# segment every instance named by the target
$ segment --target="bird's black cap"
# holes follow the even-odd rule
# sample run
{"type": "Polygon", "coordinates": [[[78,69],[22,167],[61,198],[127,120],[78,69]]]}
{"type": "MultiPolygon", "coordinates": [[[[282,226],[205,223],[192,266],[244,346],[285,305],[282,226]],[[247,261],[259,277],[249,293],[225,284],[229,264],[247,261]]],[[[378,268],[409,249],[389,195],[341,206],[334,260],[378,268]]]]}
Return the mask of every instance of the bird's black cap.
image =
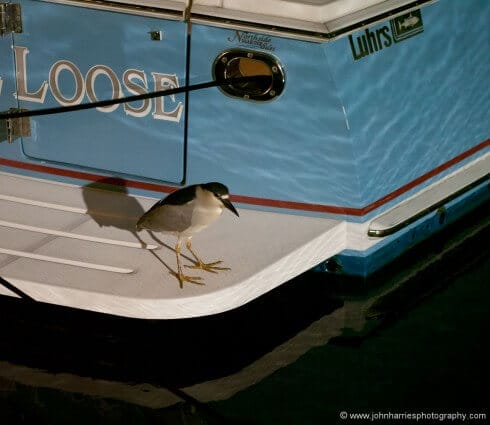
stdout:
{"type": "Polygon", "coordinates": [[[200,185],[202,188],[221,196],[230,194],[228,188],[224,184],[217,182],[211,182],[200,185]]]}

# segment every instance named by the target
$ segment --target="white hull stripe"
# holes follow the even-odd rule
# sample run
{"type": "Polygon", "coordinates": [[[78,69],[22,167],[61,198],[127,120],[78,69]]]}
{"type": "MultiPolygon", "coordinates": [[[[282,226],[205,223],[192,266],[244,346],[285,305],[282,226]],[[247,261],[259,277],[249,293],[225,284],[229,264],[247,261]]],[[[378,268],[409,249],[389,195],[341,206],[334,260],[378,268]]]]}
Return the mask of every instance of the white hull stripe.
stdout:
{"type": "Polygon", "coordinates": [[[7,221],[0,220],[0,226],[7,227],[15,229],[22,230],[68,238],[88,241],[132,248],[147,249],[152,250],[157,248],[157,245],[150,244],[146,245],[136,242],[130,242],[112,239],[96,237],[69,232],[61,231],[40,227],[20,224],[7,221]]]}
{"type": "Polygon", "coordinates": [[[131,269],[117,267],[86,262],[78,261],[55,257],[31,253],[29,252],[14,250],[4,248],[0,248],[0,254],[4,254],[18,257],[60,264],[74,266],[89,269],[99,270],[104,271],[123,274],[129,274],[135,271],[131,269]]]}

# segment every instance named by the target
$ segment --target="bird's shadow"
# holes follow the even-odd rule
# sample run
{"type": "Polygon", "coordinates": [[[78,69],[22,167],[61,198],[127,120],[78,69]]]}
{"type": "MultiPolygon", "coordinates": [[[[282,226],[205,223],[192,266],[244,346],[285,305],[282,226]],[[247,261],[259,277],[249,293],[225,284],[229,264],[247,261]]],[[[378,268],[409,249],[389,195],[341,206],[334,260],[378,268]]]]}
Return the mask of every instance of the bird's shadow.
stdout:
{"type": "Polygon", "coordinates": [[[82,194],[87,210],[87,214],[101,227],[113,227],[129,231],[138,239],[143,243],[136,231],[136,223],[139,217],[145,212],[143,208],[136,198],[128,195],[127,182],[123,179],[116,177],[107,177],[86,185],[82,189],[82,194]]]}
{"type": "MultiPolygon", "coordinates": [[[[148,245],[136,230],[136,224],[138,220],[145,212],[145,210],[135,197],[129,195],[126,180],[118,177],[105,177],[82,187],[82,194],[87,210],[87,214],[101,227],[112,227],[128,231],[140,242],[143,248],[147,247],[148,245]]],[[[175,248],[167,243],[164,242],[152,232],[147,231],[151,238],[158,244],[160,248],[165,248],[171,251],[175,254],[175,248]]],[[[154,249],[147,250],[170,272],[175,272],[171,266],[161,259],[154,249]]],[[[185,255],[181,254],[182,257],[192,262],[192,258],[185,255]]]]}

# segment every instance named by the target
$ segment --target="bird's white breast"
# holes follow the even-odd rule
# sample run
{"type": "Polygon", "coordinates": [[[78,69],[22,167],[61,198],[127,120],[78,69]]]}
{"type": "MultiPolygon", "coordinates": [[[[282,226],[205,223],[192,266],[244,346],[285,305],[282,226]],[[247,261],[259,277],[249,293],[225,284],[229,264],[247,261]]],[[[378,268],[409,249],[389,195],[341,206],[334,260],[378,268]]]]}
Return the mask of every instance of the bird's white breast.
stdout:
{"type": "Polygon", "coordinates": [[[184,233],[192,234],[200,231],[218,219],[222,213],[223,209],[221,206],[209,205],[196,205],[192,215],[191,226],[184,233]]]}

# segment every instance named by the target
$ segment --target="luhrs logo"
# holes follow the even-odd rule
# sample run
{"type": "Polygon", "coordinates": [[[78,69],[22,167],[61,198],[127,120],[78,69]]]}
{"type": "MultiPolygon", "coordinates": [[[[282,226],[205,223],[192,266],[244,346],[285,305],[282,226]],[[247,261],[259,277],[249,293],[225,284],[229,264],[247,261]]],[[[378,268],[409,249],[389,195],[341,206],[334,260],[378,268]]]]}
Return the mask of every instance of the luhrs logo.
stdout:
{"type": "Polygon", "coordinates": [[[414,10],[409,13],[390,20],[390,26],[386,25],[371,31],[368,27],[362,34],[356,36],[356,41],[352,35],[349,35],[349,43],[354,61],[360,59],[368,55],[383,49],[408,38],[423,32],[423,24],[420,10],[414,10]]]}
{"type": "MultiPolygon", "coordinates": [[[[121,76],[122,83],[114,70],[105,65],[96,65],[91,67],[84,76],[75,64],[67,60],[59,60],[52,65],[48,74],[48,81],[44,81],[35,89],[29,86],[26,59],[29,51],[26,47],[14,46],[14,58],[17,71],[16,73],[17,99],[28,102],[44,103],[49,89],[56,102],[62,106],[79,105],[86,96],[89,102],[95,102],[106,99],[99,99],[96,94],[96,80],[102,80],[97,83],[99,90],[104,81],[109,90],[104,90],[105,94],[110,91],[112,99],[124,97],[123,86],[130,95],[136,95],[148,93],[150,88],[145,71],[136,69],[126,69],[121,76]],[[60,83],[62,73],[64,75],[64,84],[60,83]],[[73,88],[67,90],[67,86],[73,88]]],[[[152,99],[146,99],[138,102],[126,103],[122,106],[126,115],[140,118],[147,116],[151,111],[153,119],[177,122],[181,119],[183,108],[183,102],[177,102],[174,95],[152,99]]],[[[178,77],[174,74],[167,74],[151,72],[153,79],[153,91],[159,91],[179,87],[178,77]]],[[[115,111],[120,105],[116,104],[97,108],[98,111],[108,113],[115,111]]],[[[0,77],[0,95],[2,87],[2,81],[0,77]]]]}

